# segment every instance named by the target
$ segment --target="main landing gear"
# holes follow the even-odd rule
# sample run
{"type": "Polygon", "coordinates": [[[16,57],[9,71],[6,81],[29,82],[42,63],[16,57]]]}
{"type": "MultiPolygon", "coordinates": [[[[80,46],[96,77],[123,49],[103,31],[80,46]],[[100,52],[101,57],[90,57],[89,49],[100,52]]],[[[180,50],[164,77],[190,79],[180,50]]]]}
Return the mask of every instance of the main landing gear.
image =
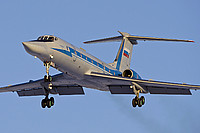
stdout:
{"type": "Polygon", "coordinates": [[[137,84],[136,83],[132,83],[135,85],[131,86],[132,87],[134,92],[136,95],[136,96],[132,101],[132,106],[135,107],[138,105],[138,107],[143,107],[141,106],[145,104],[145,100],[144,96],[141,96],[139,99],[139,93],[142,92],[143,88],[137,84]]]}
{"type": "Polygon", "coordinates": [[[48,96],[42,100],[41,103],[42,108],[46,108],[45,107],[51,108],[53,106],[55,102],[53,97],[52,96],[49,100],[48,96]]]}
{"type": "Polygon", "coordinates": [[[44,88],[44,89],[46,93],[46,96],[41,102],[42,109],[43,108],[47,107],[50,108],[54,105],[55,102],[53,97],[49,98],[51,99],[48,98],[49,92],[52,88],[52,84],[51,81],[52,83],[52,78],[50,74],[49,76],[49,70],[51,63],[52,62],[46,62],[45,60],[44,65],[46,68],[46,75],[44,77],[44,82],[47,82],[48,84],[47,88],[49,89],[44,88]]]}
{"type": "Polygon", "coordinates": [[[141,106],[145,104],[145,100],[144,96],[141,96],[140,98],[136,96],[132,101],[132,106],[135,107],[138,105],[138,107],[143,107],[141,106]]]}

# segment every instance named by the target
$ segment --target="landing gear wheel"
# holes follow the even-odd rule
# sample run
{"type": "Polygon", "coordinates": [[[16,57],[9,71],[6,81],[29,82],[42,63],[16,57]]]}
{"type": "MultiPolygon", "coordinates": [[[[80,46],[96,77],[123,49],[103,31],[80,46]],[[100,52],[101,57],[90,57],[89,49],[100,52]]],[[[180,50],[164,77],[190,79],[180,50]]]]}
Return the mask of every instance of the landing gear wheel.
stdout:
{"type": "Polygon", "coordinates": [[[52,82],[52,78],[50,74],[48,80],[50,82],[52,82]]]}
{"type": "Polygon", "coordinates": [[[50,99],[48,99],[47,102],[47,107],[50,108],[51,108],[52,104],[50,99]]]}
{"type": "Polygon", "coordinates": [[[50,98],[51,104],[51,106],[54,106],[54,98],[52,97],[50,98]]]}
{"type": "Polygon", "coordinates": [[[142,97],[140,98],[142,102],[142,106],[143,105],[145,104],[145,100],[144,96],[140,96],[142,97]]]}
{"type": "Polygon", "coordinates": [[[142,103],[143,103],[141,98],[139,99],[138,100],[138,107],[142,107],[142,103]]]}
{"type": "Polygon", "coordinates": [[[136,103],[135,97],[132,101],[132,106],[135,107],[137,106],[137,101],[136,103]]]}
{"type": "Polygon", "coordinates": [[[47,75],[45,75],[44,78],[44,82],[47,82],[47,75]]]}
{"type": "Polygon", "coordinates": [[[140,96],[142,97],[140,98],[136,96],[132,101],[132,106],[135,107],[138,105],[138,107],[143,107],[141,106],[145,104],[145,100],[144,96],[140,96]]]}
{"type": "Polygon", "coordinates": [[[42,109],[43,107],[44,109],[47,105],[47,103],[46,99],[43,99],[41,102],[42,109]]]}
{"type": "Polygon", "coordinates": [[[137,106],[139,102],[139,99],[136,95],[135,100],[137,106]]]}
{"type": "Polygon", "coordinates": [[[47,76],[46,74],[44,77],[44,82],[52,82],[52,78],[51,75],[47,76]]]}

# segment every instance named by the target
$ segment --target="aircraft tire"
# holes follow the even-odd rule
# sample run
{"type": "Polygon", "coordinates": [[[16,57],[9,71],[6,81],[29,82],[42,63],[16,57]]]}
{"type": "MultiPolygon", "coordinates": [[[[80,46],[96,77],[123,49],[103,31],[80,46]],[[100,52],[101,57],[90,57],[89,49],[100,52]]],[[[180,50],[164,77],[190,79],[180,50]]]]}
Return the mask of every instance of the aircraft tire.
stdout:
{"type": "Polygon", "coordinates": [[[135,97],[132,101],[132,106],[135,107],[137,106],[137,103],[135,97]]]}
{"type": "Polygon", "coordinates": [[[53,97],[50,98],[51,104],[51,106],[54,106],[55,101],[53,97]]]}
{"type": "Polygon", "coordinates": [[[49,98],[47,101],[47,107],[50,108],[51,108],[52,104],[51,105],[51,100],[49,98]]]}
{"type": "Polygon", "coordinates": [[[138,107],[142,107],[142,99],[138,99],[138,107]]]}
{"type": "Polygon", "coordinates": [[[42,109],[43,107],[44,109],[47,105],[47,103],[46,99],[43,99],[41,102],[42,109]]]}
{"type": "Polygon", "coordinates": [[[48,80],[50,82],[52,82],[52,78],[50,74],[48,80]]]}
{"type": "Polygon", "coordinates": [[[143,105],[145,104],[145,100],[144,96],[140,96],[142,97],[140,98],[142,102],[142,106],[143,105]]]}
{"type": "Polygon", "coordinates": [[[44,77],[44,82],[47,82],[48,81],[47,76],[46,74],[44,77]]]}

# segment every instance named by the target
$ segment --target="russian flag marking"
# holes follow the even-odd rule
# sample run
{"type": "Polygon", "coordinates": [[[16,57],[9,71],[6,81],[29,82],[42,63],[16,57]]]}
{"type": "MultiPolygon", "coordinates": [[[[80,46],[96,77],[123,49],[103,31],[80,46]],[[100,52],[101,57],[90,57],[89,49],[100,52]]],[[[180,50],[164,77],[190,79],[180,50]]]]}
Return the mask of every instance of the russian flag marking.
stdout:
{"type": "Polygon", "coordinates": [[[128,58],[129,58],[129,54],[125,49],[123,55],[128,58]]]}

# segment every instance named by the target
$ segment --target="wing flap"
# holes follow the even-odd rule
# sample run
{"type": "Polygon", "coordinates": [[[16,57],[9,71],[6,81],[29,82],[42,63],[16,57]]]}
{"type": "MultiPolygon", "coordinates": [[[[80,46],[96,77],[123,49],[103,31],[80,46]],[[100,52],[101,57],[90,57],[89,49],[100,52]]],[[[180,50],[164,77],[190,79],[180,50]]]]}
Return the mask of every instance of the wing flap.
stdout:
{"type": "Polygon", "coordinates": [[[190,90],[188,89],[183,89],[177,88],[179,89],[175,88],[165,88],[157,87],[153,86],[155,87],[147,87],[151,95],[152,94],[162,94],[177,95],[192,95],[190,90]]]}
{"type": "Polygon", "coordinates": [[[84,95],[85,94],[83,89],[82,86],[56,86],[58,87],[54,87],[52,88],[56,89],[59,95],[84,95]]]}
{"type": "Polygon", "coordinates": [[[134,94],[133,89],[129,88],[131,87],[127,85],[111,85],[110,84],[109,89],[112,95],[113,94],[134,94]]]}
{"type": "Polygon", "coordinates": [[[24,96],[34,96],[45,95],[43,89],[41,88],[36,88],[32,89],[26,90],[21,90],[17,91],[18,96],[21,96],[19,97],[24,96]]]}

